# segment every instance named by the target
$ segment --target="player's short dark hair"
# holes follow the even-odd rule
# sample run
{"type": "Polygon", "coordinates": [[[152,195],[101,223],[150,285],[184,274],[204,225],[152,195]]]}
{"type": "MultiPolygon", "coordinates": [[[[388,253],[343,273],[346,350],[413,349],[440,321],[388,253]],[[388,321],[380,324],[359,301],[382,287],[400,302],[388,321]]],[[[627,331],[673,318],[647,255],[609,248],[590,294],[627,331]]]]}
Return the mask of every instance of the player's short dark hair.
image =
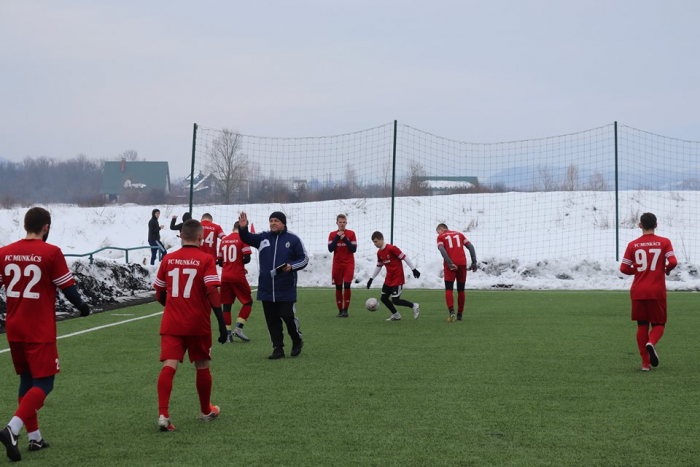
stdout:
{"type": "Polygon", "coordinates": [[[657,226],[657,220],[656,216],[652,213],[645,213],[641,215],[640,222],[645,230],[654,230],[657,226]]]}
{"type": "Polygon", "coordinates": [[[190,219],[183,223],[182,229],[180,235],[183,240],[190,241],[196,241],[199,235],[203,230],[203,228],[200,222],[194,219],[190,219]]]}
{"type": "Polygon", "coordinates": [[[40,233],[44,225],[51,224],[51,215],[46,209],[39,207],[31,207],[26,213],[24,219],[24,228],[27,232],[36,234],[40,233]]]}
{"type": "Polygon", "coordinates": [[[347,221],[347,216],[345,214],[341,213],[339,215],[338,213],[336,220],[340,219],[343,218],[341,219],[346,219],[347,221]]]}
{"type": "Polygon", "coordinates": [[[202,216],[202,220],[207,220],[212,221],[213,219],[212,215],[209,213],[204,213],[202,216]]]}
{"type": "Polygon", "coordinates": [[[384,239],[382,232],[376,231],[372,234],[371,238],[374,242],[375,239],[384,239]]]}
{"type": "Polygon", "coordinates": [[[234,224],[234,230],[238,230],[240,228],[240,224],[239,221],[236,221],[234,224]]]}
{"type": "Polygon", "coordinates": [[[436,230],[440,228],[444,228],[445,230],[449,230],[448,226],[444,223],[441,223],[437,225],[436,230]]]}

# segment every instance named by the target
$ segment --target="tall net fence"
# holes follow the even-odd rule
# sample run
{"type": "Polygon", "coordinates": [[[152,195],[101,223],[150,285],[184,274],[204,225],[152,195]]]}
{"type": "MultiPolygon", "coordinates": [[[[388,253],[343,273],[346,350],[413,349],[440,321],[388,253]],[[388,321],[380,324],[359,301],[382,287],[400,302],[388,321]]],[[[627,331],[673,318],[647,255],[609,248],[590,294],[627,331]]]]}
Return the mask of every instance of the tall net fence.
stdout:
{"type": "Polygon", "coordinates": [[[698,260],[700,242],[691,227],[700,188],[700,143],[659,136],[616,123],[565,135],[519,141],[492,143],[469,143],[439,136],[395,122],[362,131],[326,137],[281,138],[244,135],[228,130],[197,128],[191,183],[193,216],[209,211],[225,231],[230,231],[241,210],[247,211],[257,230],[267,230],[269,213],[279,209],[287,214],[289,229],[301,235],[316,267],[330,271],[331,256],[327,250],[328,233],[336,229],[336,214],[348,215],[348,227],[357,233],[359,246],[356,256],[356,280],[365,280],[373,268],[376,251],[369,237],[377,230],[407,253],[426,273],[420,285],[440,286],[443,262],[436,248],[436,225],[444,222],[450,229],[463,232],[476,248],[485,272],[500,277],[512,270],[523,278],[549,263],[557,263],[550,276],[557,278],[574,274],[566,269],[599,268],[594,262],[607,262],[610,275],[629,241],[641,234],[636,224],[642,212],[653,211],[659,219],[659,234],[671,238],[681,261],[698,260]]]}

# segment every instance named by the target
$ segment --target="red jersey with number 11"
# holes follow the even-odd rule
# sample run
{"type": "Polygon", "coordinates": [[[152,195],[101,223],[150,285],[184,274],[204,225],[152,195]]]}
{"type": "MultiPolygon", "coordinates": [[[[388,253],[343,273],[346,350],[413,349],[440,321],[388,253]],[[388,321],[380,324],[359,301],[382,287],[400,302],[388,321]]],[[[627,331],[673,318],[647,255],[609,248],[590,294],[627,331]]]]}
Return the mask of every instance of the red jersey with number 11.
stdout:
{"type": "Polygon", "coordinates": [[[450,258],[456,266],[467,266],[467,261],[464,248],[469,242],[465,236],[460,232],[447,230],[438,235],[437,240],[438,249],[442,244],[450,258]]]}
{"type": "Polygon", "coordinates": [[[646,234],[629,243],[624,255],[620,269],[623,273],[635,275],[630,291],[631,299],[635,300],[656,299],[666,299],[665,272],[671,270],[678,264],[671,243],[669,239],[651,234],[646,234]]]}
{"type": "Polygon", "coordinates": [[[56,342],[55,310],[57,287],[63,289],[75,284],[60,248],[38,239],[24,239],[0,248],[0,284],[5,286],[7,301],[6,329],[8,341],[13,342],[38,343],[51,343],[56,342]]]}
{"type": "Polygon", "coordinates": [[[154,285],[155,289],[159,291],[167,290],[166,304],[161,324],[160,335],[199,336],[211,334],[211,308],[207,293],[207,286],[219,286],[220,282],[216,269],[215,261],[213,257],[194,246],[183,246],[181,249],[166,255],[160,265],[154,285]]]}
{"type": "Polygon", "coordinates": [[[227,236],[221,241],[221,245],[219,251],[219,256],[223,261],[223,268],[221,278],[221,282],[229,282],[245,280],[245,266],[243,262],[244,255],[251,255],[251,248],[241,241],[238,231],[227,236]]]}

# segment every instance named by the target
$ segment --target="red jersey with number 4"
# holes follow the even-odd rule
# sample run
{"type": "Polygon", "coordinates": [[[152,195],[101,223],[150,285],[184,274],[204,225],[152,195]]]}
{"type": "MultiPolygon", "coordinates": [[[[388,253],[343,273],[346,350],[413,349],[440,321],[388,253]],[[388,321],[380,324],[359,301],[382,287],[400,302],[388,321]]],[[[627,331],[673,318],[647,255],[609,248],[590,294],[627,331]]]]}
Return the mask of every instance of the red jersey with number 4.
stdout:
{"type": "Polygon", "coordinates": [[[624,274],[633,274],[634,278],[630,292],[632,300],[661,299],[666,299],[665,272],[671,270],[678,264],[670,240],[653,234],[646,234],[629,243],[625,252],[620,269],[624,274]]]}
{"type": "MultiPolygon", "coordinates": [[[[333,264],[336,266],[354,266],[354,253],[351,252],[348,247],[348,242],[356,246],[357,244],[357,240],[354,231],[347,229],[344,232],[345,237],[337,242],[333,258],[333,264]]],[[[330,245],[338,233],[337,230],[329,234],[328,244],[330,245]]]]}
{"type": "Polygon", "coordinates": [[[386,276],[384,284],[388,286],[395,286],[405,284],[405,278],[402,261],[406,255],[397,247],[388,243],[382,248],[377,251],[378,260],[377,267],[386,266],[386,276]]]}
{"type": "Polygon", "coordinates": [[[223,229],[219,225],[204,219],[201,223],[203,228],[203,234],[202,241],[200,245],[201,250],[211,255],[216,260],[218,252],[217,243],[217,239],[223,239],[225,236],[223,229]]]}
{"type": "Polygon", "coordinates": [[[30,240],[24,239],[0,248],[0,285],[4,285],[7,298],[6,333],[9,342],[50,343],[56,342],[55,310],[57,287],[63,289],[75,284],[60,248],[40,240],[30,240]]]}
{"type": "Polygon", "coordinates": [[[207,293],[207,286],[219,286],[220,282],[216,269],[215,261],[212,256],[195,247],[184,246],[180,249],[165,256],[160,265],[154,285],[157,291],[167,290],[166,303],[160,331],[160,335],[200,336],[211,334],[211,308],[207,293]]]}
{"type": "Polygon", "coordinates": [[[438,249],[442,244],[450,258],[456,266],[467,266],[467,261],[464,248],[469,242],[465,236],[460,232],[447,230],[438,235],[437,240],[438,249]]]}
{"type": "Polygon", "coordinates": [[[244,255],[251,255],[251,248],[240,240],[239,232],[234,232],[224,238],[221,242],[219,252],[219,256],[223,261],[223,268],[221,278],[221,282],[231,282],[245,280],[245,266],[243,262],[244,255]]]}

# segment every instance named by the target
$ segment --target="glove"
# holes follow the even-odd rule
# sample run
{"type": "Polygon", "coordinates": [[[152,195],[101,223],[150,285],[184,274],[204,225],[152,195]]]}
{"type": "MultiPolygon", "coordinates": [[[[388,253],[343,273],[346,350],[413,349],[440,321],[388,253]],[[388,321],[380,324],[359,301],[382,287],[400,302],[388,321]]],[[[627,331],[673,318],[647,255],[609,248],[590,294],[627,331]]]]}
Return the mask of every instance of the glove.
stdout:
{"type": "Polygon", "coordinates": [[[370,278],[367,283],[367,289],[370,289],[371,285],[373,281],[373,280],[374,279],[370,278]]]}
{"type": "Polygon", "coordinates": [[[417,269],[413,269],[413,274],[414,278],[418,278],[420,277],[420,273],[417,269]]]}
{"type": "Polygon", "coordinates": [[[476,263],[473,263],[470,269],[471,269],[472,273],[473,272],[477,271],[478,267],[476,263]]]}
{"type": "Polygon", "coordinates": [[[216,261],[216,265],[221,266],[219,267],[223,267],[223,260],[222,258],[218,258],[216,261]]]}
{"type": "Polygon", "coordinates": [[[227,330],[225,326],[220,326],[219,328],[219,332],[220,334],[218,338],[218,342],[224,345],[227,341],[227,330]]]}
{"type": "Polygon", "coordinates": [[[80,314],[81,317],[85,317],[89,315],[90,313],[90,308],[85,302],[81,302],[76,308],[79,310],[80,314]]]}

